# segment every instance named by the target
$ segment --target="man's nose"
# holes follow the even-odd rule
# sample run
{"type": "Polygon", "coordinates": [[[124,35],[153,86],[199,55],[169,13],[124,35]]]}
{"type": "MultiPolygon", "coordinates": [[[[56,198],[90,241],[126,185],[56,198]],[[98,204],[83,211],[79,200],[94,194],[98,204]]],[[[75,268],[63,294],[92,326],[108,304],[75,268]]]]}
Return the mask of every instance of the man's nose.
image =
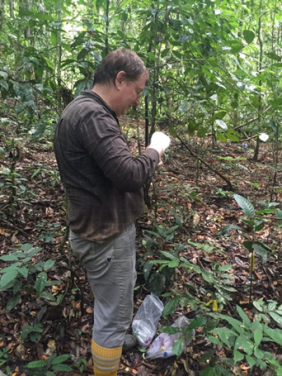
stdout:
{"type": "Polygon", "coordinates": [[[141,102],[139,97],[137,97],[136,101],[135,99],[135,104],[136,106],[140,105],[141,102]]]}

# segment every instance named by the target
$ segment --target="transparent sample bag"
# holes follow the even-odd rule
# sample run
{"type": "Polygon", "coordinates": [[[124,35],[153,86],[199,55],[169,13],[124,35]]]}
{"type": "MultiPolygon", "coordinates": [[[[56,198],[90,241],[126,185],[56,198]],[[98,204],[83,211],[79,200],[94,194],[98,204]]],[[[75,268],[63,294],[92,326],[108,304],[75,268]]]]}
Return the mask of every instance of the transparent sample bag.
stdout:
{"type": "MultiPolygon", "coordinates": [[[[175,355],[172,350],[174,344],[177,340],[183,333],[179,332],[174,334],[162,333],[154,340],[146,354],[146,358],[149,359],[162,358],[169,357],[175,355]]],[[[177,320],[171,327],[184,328],[190,324],[187,318],[181,315],[177,320]]],[[[183,336],[183,349],[185,349],[188,344],[183,336]]],[[[191,340],[194,335],[194,331],[191,331],[191,340]]]]}
{"type": "Polygon", "coordinates": [[[132,323],[132,328],[133,332],[137,339],[140,346],[144,348],[150,344],[156,333],[159,320],[161,316],[164,307],[163,304],[159,298],[153,294],[149,294],[144,300],[140,306],[136,314],[132,323]]]}

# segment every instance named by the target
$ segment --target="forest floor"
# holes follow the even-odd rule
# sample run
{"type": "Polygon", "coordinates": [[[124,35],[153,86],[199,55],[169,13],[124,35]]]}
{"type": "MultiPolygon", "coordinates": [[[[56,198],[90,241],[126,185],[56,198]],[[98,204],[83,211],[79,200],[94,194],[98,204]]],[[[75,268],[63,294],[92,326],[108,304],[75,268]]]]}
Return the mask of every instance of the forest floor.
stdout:
{"type": "MultiPolygon", "coordinates": [[[[0,256],[10,254],[25,244],[27,248],[41,247],[41,251],[28,262],[22,276],[17,279],[22,284],[1,292],[0,311],[0,368],[5,374],[9,368],[14,376],[27,375],[26,365],[31,361],[48,359],[51,354],[72,354],[67,363],[76,371],[65,373],[71,375],[93,375],[93,370],[90,345],[93,319],[93,299],[83,268],[79,266],[74,258],[68,256],[68,245],[64,238],[66,231],[66,212],[64,194],[59,178],[51,142],[25,145],[18,160],[12,157],[0,166],[3,179],[3,169],[9,167],[15,162],[17,176],[15,196],[8,207],[7,202],[12,195],[2,186],[0,222],[0,256]],[[47,294],[40,295],[36,276],[40,270],[47,270],[49,284],[44,284],[47,294]],[[21,338],[24,327],[30,328],[26,333],[26,339],[21,338]],[[54,266],[48,269],[49,260],[55,261],[54,266]],[[31,265],[44,265],[36,271],[31,265]]],[[[155,175],[150,190],[151,208],[147,209],[137,223],[137,241],[138,275],[135,293],[135,313],[144,299],[150,292],[150,278],[145,280],[143,272],[144,261],[155,258],[146,255],[146,234],[157,242],[150,247],[160,259],[160,245],[165,252],[171,250],[171,243],[184,246],[178,254],[204,270],[214,270],[215,265],[232,265],[235,292],[230,294],[232,298],[226,305],[218,304],[217,309],[231,316],[235,315],[236,305],[240,305],[252,320],[255,313],[254,306],[250,304],[249,283],[252,278],[252,300],[274,300],[281,304],[282,298],[281,260],[282,252],[281,244],[282,232],[276,219],[272,216],[265,215],[266,224],[262,230],[256,233],[256,238],[272,248],[273,254],[268,253],[267,262],[263,263],[260,255],[256,258],[253,273],[250,272],[250,253],[243,245],[244,237],[240,231],[233,230],[226,236],[219,237],[218,233],[224,226],[232,224],[242,226],[242,211],[226,188],[226,182],[204,165],[198,162],[178,140],[173,140],[171,147],[164,160],[164,164],[155,175]],[[156,236],[159,227],[167,234],[161,237],[156,236]],[[200,248],[195,243],[210,246],[200,248]]],[[[266,207],[270,201],[276,203],[281,210],[282,170],[278,169],[275,182],[271,144],[261,144],[258,161],[254,162],[251,143],[244,149],[241,143],[220,143],[218,149],[213,149],[208,139],[184,138],[187,145],[217,171],[221,173],[231,182],[235,192],[251,201],[256,209],[266,207]]],[[[208,365],[199,358],[212,346],[198,328],[185,353],[178,358],[174,357],[163,359],[148,360],[138,347],[122,356],[119,374],[144,376],[151,375],[196,376],[208,365]]],[[[196,273],[189,273],[180,267],[175,269],[170,281],[166,281],[164,292],[171,290],[184,291],[189,284],[194,286],[196,297],[207,304],[211,299],[207,285],[196,273]]],[[[180,315],[184,315],[190,320],[198,314],[188,306],[178,306],[168,320],[161,318],[161,324],[171,324],[180,315]]],[[[238,375],[250,375],[250,366],[243,362],[231,372],[238,375]]],[[[136,134],[129,133],[131,149],[138,153],[138,140],[136,134]]],[[[0,260],[0,269],[10,266],[12,262],[0,260]]],[[[261,375],[260,371],[253,371],[252,375],[261,375]]],[[[155,271],[160,265],[154,265],[151,272],[155,271]]],[[[274,354],[277,350],[272,344],[271,350],[274,354]]],[[[161,298],[165,304],[167,298],[161,298]]]]}

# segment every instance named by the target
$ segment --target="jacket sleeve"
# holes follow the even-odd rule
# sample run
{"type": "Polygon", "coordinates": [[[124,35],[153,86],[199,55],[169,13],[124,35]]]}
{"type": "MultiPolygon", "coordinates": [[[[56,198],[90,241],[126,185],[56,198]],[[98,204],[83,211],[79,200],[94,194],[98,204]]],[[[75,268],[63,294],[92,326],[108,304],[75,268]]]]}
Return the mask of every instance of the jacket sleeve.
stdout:
{"type": "Polygon", "coordinates": [[[153,149],[147,149],[141,156],[133,157],[130,151],[125,137],[122,133],[115,119],[108,113],[102,110],[96,110],[83,120],[80,125],[79,130],[81,132],[80,136],[83,141],[84,147],[95,162],[103,172],[106,177],[113,183],[116,188],[122,191],[130,192],[139,190],[154,173],[159,162],[159,153],[153,149]]]}

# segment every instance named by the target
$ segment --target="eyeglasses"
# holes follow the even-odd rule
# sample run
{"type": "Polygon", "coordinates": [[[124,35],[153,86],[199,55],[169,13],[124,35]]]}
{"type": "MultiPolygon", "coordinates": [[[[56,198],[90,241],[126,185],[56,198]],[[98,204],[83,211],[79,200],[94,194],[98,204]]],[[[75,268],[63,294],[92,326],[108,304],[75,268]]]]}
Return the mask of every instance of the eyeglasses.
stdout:
{"type": "Polygon", "coordinates": [[[142,97],[144,93],[142,88],[140,88],[133,80],[134,85],[135,85],[137,97],[140,98],[142,97]]]}

